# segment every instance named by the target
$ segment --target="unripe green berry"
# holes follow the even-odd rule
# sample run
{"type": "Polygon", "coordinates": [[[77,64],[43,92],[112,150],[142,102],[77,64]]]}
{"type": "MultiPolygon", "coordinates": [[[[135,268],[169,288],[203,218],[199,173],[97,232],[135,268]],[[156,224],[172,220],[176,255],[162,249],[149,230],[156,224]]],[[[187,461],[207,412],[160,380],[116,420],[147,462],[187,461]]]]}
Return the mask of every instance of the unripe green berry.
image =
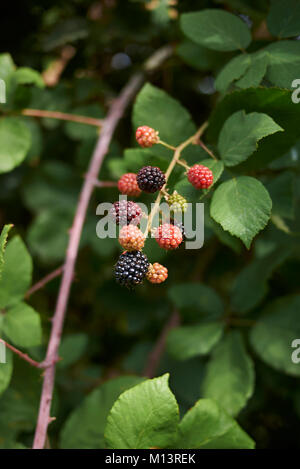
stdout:
{"type": "Polygon", "coordinates": [[[167,201],[170,208],[173,212],[185,212],[187,209],[188,203],[186,199],[175,191],[174,191],[172,195],[169,196],[167,201]]]}

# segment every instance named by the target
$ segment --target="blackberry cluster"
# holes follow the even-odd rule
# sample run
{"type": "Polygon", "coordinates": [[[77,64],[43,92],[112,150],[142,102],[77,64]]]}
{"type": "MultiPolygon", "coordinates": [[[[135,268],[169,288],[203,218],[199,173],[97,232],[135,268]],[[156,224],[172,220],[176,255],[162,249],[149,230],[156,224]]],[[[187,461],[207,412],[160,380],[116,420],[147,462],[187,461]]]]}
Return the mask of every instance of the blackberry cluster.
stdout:
{"type": "Polygon", "coordinates": [[[140,251],[133,251],[131,252],[125,252],[119,257],[118,261],[115,266],[115,275],[116,281],[122,285],[126,286],[131,288],[137,285],[141,284],[147,273],[149,268],[150,264],[145,254],[140,251]]]}
{"type": "Polygon", "coordinates": [[[139,205],[132,201],[120,200],[122,201],[115,202],[112,206],[110,210],[110,215],[117,225],[127,225],[131,224],[135,225],[139,224],[142,217],[142,211],[139,205]]]}
{"type": "Polygon", "coordinates": [[[146,166],[141,168],[137,175],[137,183],[139,188],[144,192],[153,193],[161,189],[164,185],[166,181],[164,173],[157,167],[150,166],[146,166]]]}

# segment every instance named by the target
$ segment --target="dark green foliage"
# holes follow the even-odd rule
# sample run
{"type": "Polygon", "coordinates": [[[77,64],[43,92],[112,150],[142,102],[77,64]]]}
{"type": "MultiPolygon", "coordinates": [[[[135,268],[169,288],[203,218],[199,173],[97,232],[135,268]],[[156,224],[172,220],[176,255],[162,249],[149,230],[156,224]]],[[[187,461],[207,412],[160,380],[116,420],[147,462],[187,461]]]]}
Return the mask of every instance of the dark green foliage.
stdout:
{"type": "MultiPolygon", "coordinates": [[[[278,1],[221,0],[169,2],[140,0],[93,2],[86,0],[71,2],[48,1],[46,9],[31,0],[23,3],[17,15],[8,9],[1,33],[0,76],[6,86],[6,102],[0,105],[0,337],[38,361],[44,360],[60,280],[55,279],[30,296],[27,292],[33,284],[63,264],[78,197],[98,135],[98,126],[31,115],[27,109],[66,113],[103,120],[111,103],[131,76],[157,48],[174,43],[174,55],[150,75],[116,129],[98,179],[115,183],[124,172],[137,172],[143,167],[159,167],[160,180],[146,185],[138,201],[150,206],[162,184],[173,150],[157,144],[148,149],[137,147],[134,137],[137,126],[150,125],[168,145],[175,146],[190,138],[207,119],[209,124],[199,145],[187,145],[181,156],[189,167],[199,162],[213,171],[214,183],[208,190],[196,190],[187,180],[184,167],[176,166],[166,185],[170,193],[175,190],[191,203],[204,202],[205,243],[200,250],[186,250],[183,246],[171,253],[161,250],[154,239],[148,239],[143,253],[121,253],[116,239],[99,239],[96,235],[98,203],[118,200],[118,190],[113,184],[95,188],[85,221],[60,349],[51,414],[57,418],[49,427],[49,441],[52,448],[255,448],[299,448],[300,416],[299,378],[300,374],[299,280],[300,192],[300,103],[296,101],[300,77],[300,10],[298,0],[278,1]],[[165,348],[151,380],[146,378],[152,351],[171,316],[175,327],[167,334],[165,348]],[[168,268],[169,277],[163,285],[153,285],[147,282],[135,289],[123,287],[142,283],[150,263],[160,262],[168,268]],[[44,85],[63,54],[71,54],[53,86],[44,85]]],[[[6,364],[0,362],[0,448],[30,448],[32,443],[40,399],[41,372],[6,349],[6,364]]],[[[180,220],[171,220],[184,231],[180,220]]]]}

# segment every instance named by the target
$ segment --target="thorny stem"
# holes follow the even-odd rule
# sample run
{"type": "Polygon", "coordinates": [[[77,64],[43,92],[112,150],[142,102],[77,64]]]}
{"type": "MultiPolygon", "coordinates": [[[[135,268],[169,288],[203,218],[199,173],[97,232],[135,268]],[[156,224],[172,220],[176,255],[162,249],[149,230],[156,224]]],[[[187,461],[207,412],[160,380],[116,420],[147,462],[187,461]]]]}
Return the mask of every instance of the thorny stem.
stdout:
{"type": "Polygon", "coordinates": [[[199,128],[197,132],[179,145],[175,149],[173,157],[166,171],[165,176],[166,181],[165,184],[160,191],[157,197],[153,207],[149,215],[146,229],[143,236],[147,236],[151,228],[152,222],[155,215],[158,209],[169,178],[176,164],[178,164],[181,155],[183,150],[189,145],[198,141],[204,132],[208,125],[208,122],[204,122],[204,124],[199,128]]]}
{"type": "Polygon", "coordinates": [[[37,117],[57,119],[62,120],[75,122],[93,126],[100,127],[103,125],[103,119],[99,119],[80,115],[77,115],[69,113],[65,113],[57,111],[51,111],[36,109],[23,109],[20,113],[26,116],[37,117]]]}
{"type": "MultiPolygon", "coordinates": [[[[83,184],[75,214],[69,240],[61,283],[54,315],[52,321],[52,327],[45,362],[53,362],[45,371],[38,417],[33,446],[34,449],[43,449],[46,441],[48,427],[51,422],[50,412],[53,394],[55,375],[55,364],[62,334],[65,317],[80,241],[82,231],[88,207],[95,184],[97,178],[104,159],[108,151],[111,140],[118,123],[124,113],[126,108],[140,88],[145,78],[145,73],[137,73],[131,78],[118,97],[111,105],[106,118],[104,119],[101,133],[90,161],[88,172],[83,184]]],[[[144,68],[145,71],[150,71],[160,66],[163,61],[172,54],[172,47],[168,46],[156,52],[147,62],[144,68]]]]}

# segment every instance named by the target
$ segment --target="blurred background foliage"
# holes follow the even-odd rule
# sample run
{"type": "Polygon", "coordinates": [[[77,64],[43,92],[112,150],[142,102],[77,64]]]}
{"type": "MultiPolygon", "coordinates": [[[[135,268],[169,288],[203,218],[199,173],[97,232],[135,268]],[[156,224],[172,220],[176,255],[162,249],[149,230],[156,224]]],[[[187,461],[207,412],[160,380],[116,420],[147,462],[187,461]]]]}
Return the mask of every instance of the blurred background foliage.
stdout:
{"type": "MultiPolygon", "coordinates": [[[[276,200],[275,211],[283,225],[283,230],[270,223],[247,251],[240,241],[227,233],[206,214],[205,246],[197,252],[180,248],[176,253],[166,254],[150,240],[146,252],[169,268],[169,278],[164,286],[145,284],[133,293],[115,285],[112,268],[120,250],[115,240],[99,240],[94,232],[98,218],[94,213],[99,202],[117,200],[116,188],[96,188],[85,225],[60,353],[63,359],[58,366],[53,414],[58,417],[50,427],[49,435],[52,447],[97,445],[90,436],[88,442],[69,439],[68,418],[87,395],[92,399],[100,384],[123,375],[143,375],[148,355],[174,308],[179,308],[184,325],[193,325],[204,314],[227,316],[227,330],[238,330],[247,340],[248,353],[255,362],[256,384],[253,396],[237,418],[242,426],[255,440],[258,448],[288,448],[300,446],[300,406],[299,379],[265,363],[249,346],[247,332],[269,302],[299,292],[299,250],[289,251],[291,232],[299,232],[299,143],[289,153],[267,165],[257,173],[276,200]]],[[[214,79],[223,66],[234,56],[234,52],[216,52],[191,43],[180,31],[178,17],[181,13],[208,8],[225,8],[230,12],[243,14],[256,28],[258,38],[250,46],[254,51],[271,41],[262,25],[269,8],[269,1],[231,0],[217,1],[184,0],[180,2],[163,0],[43,1],[24,0],[18,4],[7,2],[3,5],[0,35],[1,52],[9,52],[17,65],[41,71],[48,84],[45,88],[19,83],[10,113],[17,114],[19,109],[30,108],[65,112],[102,118],[110,102],[131,75],[154,50],[169,42],[177,46],[177,53],[159,70],[150,76],[150,82],[175,97],[190,111],[196,124],[202,124],[221,98],[214,88],[214,79]]],[[[32,143],[25,162],[14,170],[0,176],[0,223],[14,223],[14,229],[25,241],[34,261],[33,281],[37,281],[63,263],[68,236],[81,185],[97,136],[96,127],[50,119],[37,119],[23,116],[23,120],[31,135],[32,143]]],[[[7,447],[13,438],[27,446],[31,445],[41,386],[40,373],[16,359],[13,379],[0,404],[0,446],[7,447]]],[[[170,385],[184,413],[203,393],[208,355],[178,360],[176,354],[165,352],[156,373],[171,372],[170,385]]],[[[131,123],[131,110],[128,110],[116,132],[101,172],[100,180],[117,180],[124,171],[137,171],[138,155],[123,150],[133,146],[134,132],[131,123]]],[[[28,350],[35,359],[43,359],[59,284],[57,279],[32,296],[28,302],[41,314],[43,326],[43,345],[28,350]]],[[[104,418],[91,411],[91,420],[104,418]]],[[[140,200],[149,203],[151,197],[145,196],[140,200]]],[[[163,170],[166,161],[158,160],[163,170]]]]}

